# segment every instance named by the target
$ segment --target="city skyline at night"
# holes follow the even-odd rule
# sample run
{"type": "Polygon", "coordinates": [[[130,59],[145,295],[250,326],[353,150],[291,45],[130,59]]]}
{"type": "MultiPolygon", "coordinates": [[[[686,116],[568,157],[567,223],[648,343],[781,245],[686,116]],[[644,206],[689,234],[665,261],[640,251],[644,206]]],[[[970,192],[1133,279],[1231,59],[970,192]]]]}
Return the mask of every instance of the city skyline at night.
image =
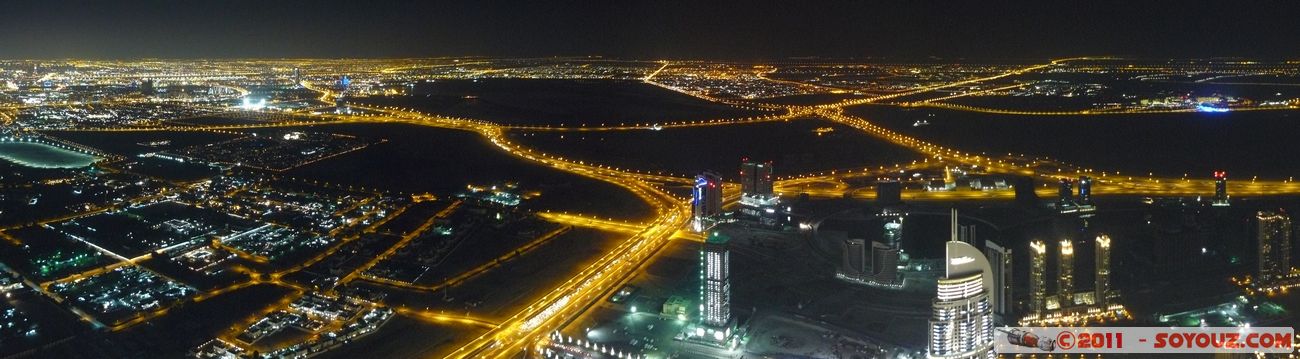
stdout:
{"type": "Polygon", "coordinates": [[[1289,357],[1300,310],[1295,217],[1300,209],[1300,141],[1300,51],[1291,3],[1234,4],[1213,9],[1181,2],[992,4],[975,2],[472,2],[350,1],[97,2],[19,0],[0,9],[0,211],[0,358],[790,358],[1289,357]]]}

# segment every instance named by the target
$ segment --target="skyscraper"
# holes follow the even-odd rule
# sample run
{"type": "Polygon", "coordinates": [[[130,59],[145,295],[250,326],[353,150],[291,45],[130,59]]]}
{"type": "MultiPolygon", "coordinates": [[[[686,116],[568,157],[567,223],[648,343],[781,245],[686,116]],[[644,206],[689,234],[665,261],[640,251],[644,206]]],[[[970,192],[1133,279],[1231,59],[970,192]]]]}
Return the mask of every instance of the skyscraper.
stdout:
{"type": "Polygon", "coordinates": [[[1073,271],[1074,262],[1073,259],[1074,251],[1071,239],[1065,239],[1060,242],[1060,256],[1058,259],[1058,292],[1060,299],[1060,305],[1063,307],[1073,305],[1074,280],[1073,271]]]}
{"type": "Polygon", "coordinates": [[[742,192],[739,201],[740,206],[735,213],[735,218],[750,223],[756,222],[758,226],[773,228],[779,228],[791,222],[791,206],[780,206],[780,198],[773,192],[773,179],[772,175],[773,167],[771,162],[760,163],[744,158],[739,171],[739,180],[742,192]]]}
{"type": "Polygon", "coordinates": [[[1035,191],[1034,182],[1032,178],[1027,176],[1016,176],[1014,179],[1013,185],[1015,193],[1015,200],[1018,206],[1038,206],[1039,200],[1035,191]]]}
{"type": "Polygon", "coordinates": [[[991,266],[993,281],[993,291],[992,295],[993,311],[996,317],[1007,320],[1013,312],[1013,296],[1012,289],[1013,285],[1012,258],[1012,252],[1010,248],[1006,248],[990,240],[986,240],[984,252],[991,266]]]}
{"type": "Polygon", "coordinates": [[[755,162],[745,158],[742,163],[740,171],[740,179],[742,190],[742,195],[766,199],[774,196],[773,187],[773,180],[772,175],[773,167],[771,162],[761,163],[755,162]]]}
{"type": "Polygon", "coordinates": [[[1230,204],[1226,181],[1227,181],[1226,172],[1222,171],[1216,171],[1213,173],[1215,180],[1215,191],[1214,198],[1212,202],[1212,206],[1229,206],[1230,204]]]}
{"type": "Polygon", "coordinates": [[[1111,238],[1104,234],[1102,234],[1096,237],[1095,250],[1095,305],[1102,307],[1106,307],[1109,303],[1110,252],[1111,238]]]}
{"type": "Polygon", "coordinates": [[[731,320],[729,270],[729,251],[727,247],[728,237],[719,233],[715,232],[708,236],[701,252],[701,274],[700,323],[711,329],[726,333],[717,340],[719,341],[730,335],[729,327],[731,320]]]}
{"type": "Polygon", "coordinates": [[[872,253],[870,275],[871,273],[871,281],[877,284],[890,286],[899,285],[897,268],[899,260],[899,251],[898,247],[883,243],[872,241],[872,253]]]}
{"type": "Polygon", "coordinates": [[[1065,239],[1059,242],[1059,256],[1057,260],[1057,292],[1051,296],[1047,295],[1044,277],[1048,251],[1045,243],[1038,241],[1031,242],[1030,291],[1030,312],[1020,318],[1019,324],[1023,326],[1039,326],[1109,320],[1127,316],[1123,307],[1115,301],[1119,294],[1110,287],[1111,237],[1101,233],[1095,239],[1095,268],[1093,285],[1076,293],[1074,277],[1075,249],[1072,239],[1065,239]]]}
{"type": "Polygon", "coordinates": [[[1078,182],[1078,203],[1081,205],[1092,205],[1091,196],[1091,187],[1092,181],[1089,176],[1080,176],[1078,182]]]}
{"type": "Polygon", "coordinates": [[[989,262],[979,250],[969,244],[957,241],[948,241],[946,245],[945,276],[937,281],[937,298],[933,302],[933,315],[929,322],[929,344],[927,350],[927,358],[938,358],[989,359],[994,358],[993,345],[993,321],[989,294],[992,289],[992,275],[989,262]]]}
{"type": "Polygon", "coordinates": [[[1071,181],[1065,178],[1059,179],[1058,188],[1058,193],[1057,208],[1060,210],[1064,210],[1072,207],[1075,205],[1073,197],[1073,189],[1071,181]]]}
{"type": "Polygon", "coordinates": [[[702,231],[712,226],[716,216],[721,213],[722,205],[722,178],[715,173],[707,171],[697,175],[692,194],[692,212],[694,228],[698,231],[702,231]]]}
{"type": "MultiPolygon", "coordinates": [[[[843,272],[841,278],[846,279],[852,282],[890,288],[901,288],[902,282],[898,270],[898,265],[901,260],[901,252],[900,247],[902,231],[903,214],[886,210],[880,215],[885,219],[881,241],[871,241],[869,257],[870,261],[866,267],[862,269],[861,275],[855,276],[847,272],[843,272]]],[[[856,248],[857,242],[853,242],[844,248],[856,248]]],[[[845,258],[845,263],[849,263],[849,258],[845,258]]]]}
{"type": "Polygon", "coordinates": [[[347,74],[340,77],[337,83],[337,93],[335,99],[336,112],[341,113],[351,113],[351,109],[347,104],[349,94],[350,94],[349,90],[351,81],[347,74]]]}
{"type": "Polygon", "coordinates": [[[154,81],[150,79],[142,79],[139,86],[141,93],[145,96],[152,96],[156,94],[156,91],[154,85],[154,81]]]}
{"type": "Polygon", "coordinates": [[[1046,255],[1047,249],[1044,242],[1035,240],[1030,243],[1030,254],[1031,258],[1030,277],[1029,288],[1030,286],[1030,312],[1035,313],[1040,313],[1045,309],[1046,305],[1045,301],[1047,292],[1045,275],[1046,267],[1046,255]]]}
{"type": "Polygon", "coordinates": [[[843,253],[842,270],[845,275],[851,277],[855,276],[860,277],[865,274],[866,262],[866,245],[864,239],[845,239],[842,245],[843,253]]]}
{"type": "Polygon", "coordinates": [[[1281,210],[1275,211],[1258,211],[1257,216],[1257,229],[1259,278],[1261,282],[1269,282],[1287,277],[1291,269],[1291,260],[1290,255],[1292,230],[1290,218],[1281,210]]]}

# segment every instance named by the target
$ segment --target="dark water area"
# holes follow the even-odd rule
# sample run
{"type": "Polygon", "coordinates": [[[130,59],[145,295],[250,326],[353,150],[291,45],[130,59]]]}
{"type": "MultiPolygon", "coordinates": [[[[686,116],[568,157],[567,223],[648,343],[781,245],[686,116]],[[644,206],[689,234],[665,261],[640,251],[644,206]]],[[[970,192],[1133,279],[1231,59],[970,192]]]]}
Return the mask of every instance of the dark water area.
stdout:
{"type": "Polygon", "coordinates": [[[510,135],[517,142],[548,153],[620,167],[680,174],[690,174],[705,170],[717,170],[726,179],[734,176],[743,157],[761,161],[773,161],[776,175],[796,174],[828,170],[903,163],[922,158],[918,153],[885,142],[847,127],[821,120],[800,119],[792,121],[704,127],[670,128],[658,131],[644,130],[588,132],[515,132],[510,135]],[[818,128],[833,130],[818,134],[818,128]]]}
{"type": "Polygon", "coordinates": [[[50,131],[43,131],[47,134],[114,154],[132,157],[140,154],[207,144],[224,141],[238,136],[234,134],[205,131],[191,131],[187,132],[169,131],[110,132],[50,131]],[[149,146],[139,144],[156,141],[170,141],[169,143],[149,146]]]}
{"type": "Polygon", "coordinates": [[[490,184],[500,182],[517,182],[524,191],[540,190],[541,196],[524,202],[525,207],[603,215],[625,219],[643,219],[652,216],[651,209],[631,193],[614,185],[542,166],[508,155],[475,133],[410,125],[386,124],[312,126],[292,129],[348,134],[389,141],[287,171],[286,175],[335,183],[414,193],[429,192],[440,195],[451,195],[464,190],[467,184],[490,184]]]}
{"type": "Polygon", "coordinates": [[[932,109],[910,109],[880,106],[858,106],[849,108],[847,112],[896,131],[960,150],[993,154],[1014,153],[1048,157],[1100,171],[1120,171],[1124,173],[1153,173],[1174,176],[1209,177],[1212,171],[1225,170],[1234,178],[1259,178],[1283,179],[1300,173],[1300,163],[1293,158],[1300,153],[1300,113],[1281,111],[1260,111],[1217,113],[1131,114],[1085,116],[1019,116],[932,109]],[[921,119],[929,120],[929,126],[914,127],[912,123],[921,119]]]}
{"type": "Polygon", "coordinates": [[[197,182],[218,175],[222,172],[220,169],[203,164],[192,162],[183,163],[154,157],[152,158],[135,158],[113,166],[135,173],[152,178],[175,182],[197,182]]]}
{"type": "Polygon", "coordinates": [[[442,80],[417,84],[409,96],[357,98],[355,102],[417,109],[435,114],[478,119],[511,124],[557,125],[640,123],[743,117],[757,115],[763,112],[738,109],[729,106],[712,103],[679,93],[636,81],[599,80],[485,79],[475,80],[442,80]]]}

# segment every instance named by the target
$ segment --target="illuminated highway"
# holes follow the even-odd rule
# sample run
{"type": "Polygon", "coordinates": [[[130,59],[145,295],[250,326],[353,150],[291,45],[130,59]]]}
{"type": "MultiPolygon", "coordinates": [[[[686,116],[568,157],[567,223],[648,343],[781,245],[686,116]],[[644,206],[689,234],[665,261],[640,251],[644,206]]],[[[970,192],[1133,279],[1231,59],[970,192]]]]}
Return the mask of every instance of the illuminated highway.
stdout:
{"type": "Polygon", "coordinates": [[[654,77],[670,66],[670,62],[665,61],[661,61],[661,65],[655,70],[650,73],[641,80],[647,82],[651,82],[654,77]]]}
{"type": "Polygon", "coordinates": [[[543,131],[617,131],[640,130],[655,130],[681,128],[733,125],[772,122],[781,122],[811,115],[812,111],[799,108],[790,108],[786,113],[738,118],[701,120],[693,121],[675,121],[659,123],[644,123],[628,125],[622,124],[615,126],[607,126],[603,124],[592,126],[566,127],[540,126],[516,125],[502,127],[512,130],[543,131]]]}
{"type": "Polygon", "coordinates": [[[394,310],[401,314],[439,324],[459,324],[473,326],[488,329],[495,329],[499,327],[499,324],[484,319],[466,316],[462,316],[422,310],[417,310],[404,307],[399,307],[394,310]]]}
{"type": "Polygon", "coordinates": [[[1022,83],[1006,86],[986,89],[974,91],[970,91],[943,97],[928,99],[922,101],[916,102],[905,103],[905,105],[916,105],[925,104],[952,99],[978,95],[1000,91],[1004,91],[1021,88],[1031,85],[1028,83],[1022,83]]]}
{"type": "MultiPolygon", "coordinates": [[[[578,227],[591,228],[609,232],[630,234],[634,234],[639,232],[646,227],[644,223],[632,223],[614,220],[609,218],[604,219],[574,214],[546,212],[536,214],[541,218],[556,223],[578,227]]],[[[699,242],[703,242],[704,239],[702,235],[685,229],[680,229],[673,235],[672,239],[684,239],[699,242]]],[[[733,203],[736,198],[731,198],[733,203]]]]}
{"type": "Polygon", "coordinates": [[[619,221],[607,218],[599,218],[575,214],[544,212],[536,214],[541,218],[551,222],[575,226],[598,229],[613,232],[638,232],[645,227],[645,223],[631,223],[619,221]]]}

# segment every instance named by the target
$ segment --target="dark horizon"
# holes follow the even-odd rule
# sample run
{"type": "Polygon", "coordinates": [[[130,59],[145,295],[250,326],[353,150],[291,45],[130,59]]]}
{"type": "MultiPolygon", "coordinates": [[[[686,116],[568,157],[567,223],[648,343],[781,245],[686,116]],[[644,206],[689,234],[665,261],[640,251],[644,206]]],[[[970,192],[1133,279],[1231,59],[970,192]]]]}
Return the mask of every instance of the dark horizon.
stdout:
{"type": "Polygon", "coordinates": [[[1033,4],[1025,7],[974,2],[781,2],[777,1],[685,3],[635,2],[598,2],[524,3],[460,1],[419,2],[388,0],[353,2],[335,0],[258,2],[248,0],[195,2],[145,1],[123,2],[18,0],[0,5],[7,21],[0,23],[0,58],[16,59],[261,58],[411,58],[463,56],[510,57],[598,56],[625,59],[704,59],[755,60],[806,57],[849,58],[1037,59],[1078,56],[1122,55],[1149,58],[1193,58],[1236,57],[1296,59],[1300,53],[1300,29],[1288,20],[1298,7],[1296,3],[1266,2],[1237,7],[1213,8],[1178,2],[1092,2],[1085,4],[1033,4]]]}

